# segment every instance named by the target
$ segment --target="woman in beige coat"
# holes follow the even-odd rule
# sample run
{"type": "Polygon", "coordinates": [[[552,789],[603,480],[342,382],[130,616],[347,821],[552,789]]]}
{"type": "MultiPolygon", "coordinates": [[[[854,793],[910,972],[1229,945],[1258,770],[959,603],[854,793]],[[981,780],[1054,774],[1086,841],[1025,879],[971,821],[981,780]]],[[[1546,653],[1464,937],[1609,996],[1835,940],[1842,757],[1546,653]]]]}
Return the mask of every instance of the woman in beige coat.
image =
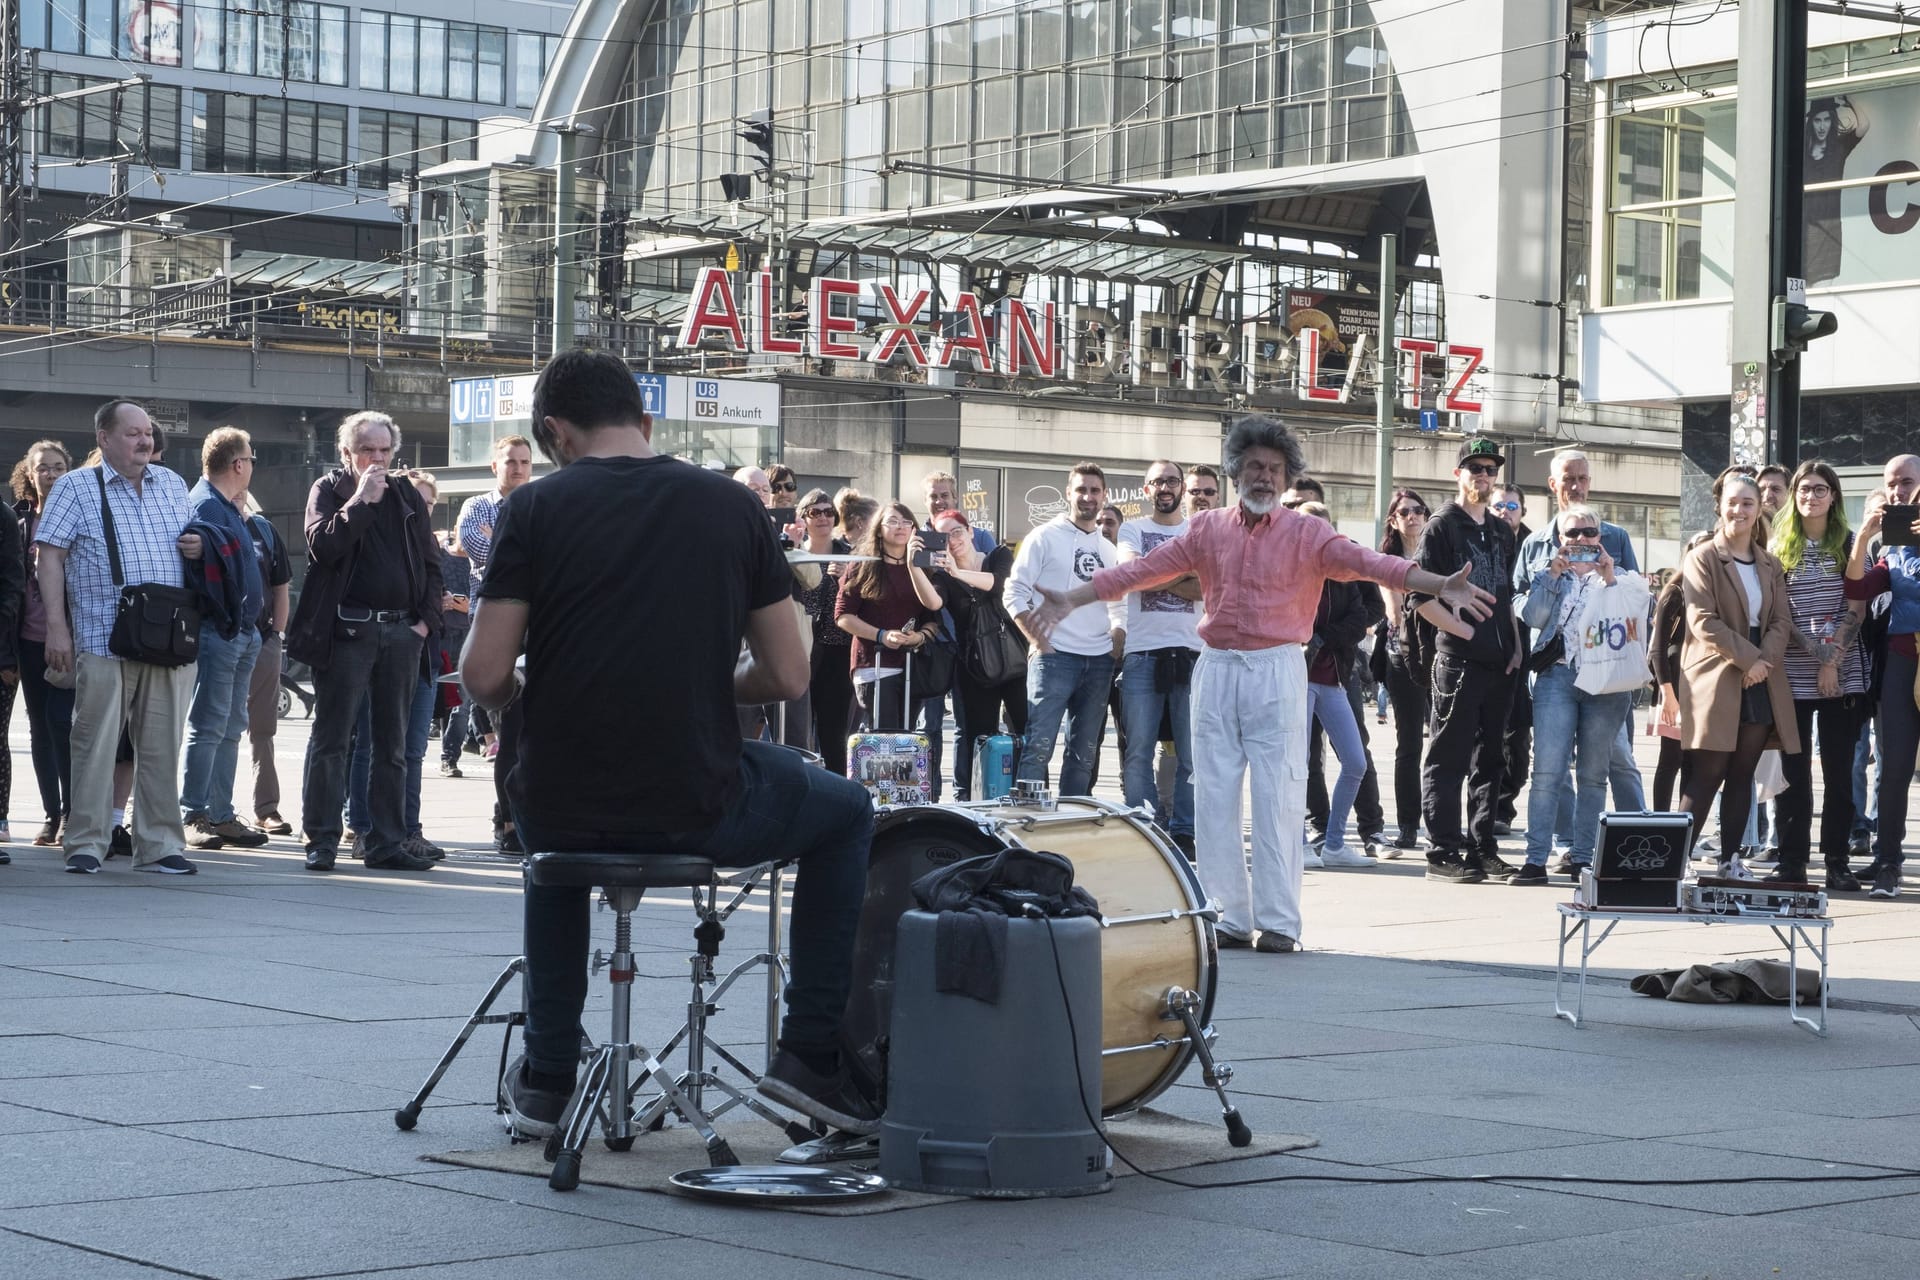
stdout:
{"type": "Polygon", "coordinates": [[[1686,555],[1682,575],[1686,620],[1681,656],[1681,680],[1677,686],[1682,745],[1691,753],[1691,773],[1680,809],[1693,815],[1693,841],[1698,844],[1714,796],[1721,792],[1721,874],[1746,875],[1736,857],[1750,808],[1755,767],[1763,751],[1771,746],[1790,753],[1800,750],[1792,694],[1782,661],[1793,629],[1784,573],[1757,530],[1761,500],[1756,482],[1742,473],[1728,472],[1716,487],[1718,520],[1712,538],[1686,555]]]}

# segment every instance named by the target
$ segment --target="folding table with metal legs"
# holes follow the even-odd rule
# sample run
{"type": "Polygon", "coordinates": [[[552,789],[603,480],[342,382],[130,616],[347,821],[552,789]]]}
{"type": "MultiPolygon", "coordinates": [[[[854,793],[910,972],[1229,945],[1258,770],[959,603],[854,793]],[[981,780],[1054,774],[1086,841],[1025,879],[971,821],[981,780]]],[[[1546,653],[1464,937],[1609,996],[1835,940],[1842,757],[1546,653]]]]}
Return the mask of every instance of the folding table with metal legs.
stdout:
{"type": "Polygon", "coordinates": [[[1699,912],[1588,909],[1566,902],[1555,904],[1560,917],[1554,992],[1555,1016],[1582,1027],[1589,959],[1622,921],[1699,923],[1705,925],[1768,926],[1789,954],[1789,1013],[1791,1021],[1823,1037],[1828,1036],[1828,1005],[1830,981],[1829,938],[1832,918],[1719,914],[1699,912]],[[1798,950],[1803,944],[1818,963],[1820,977],[1817,1021],[1798,1012],[1798,950]],[[1580,937],[1580,960],[1574,1008],[1566,1009],[1560,995],[1565,974],[1567,945],[1577,932],[1580,937]],[[1595,922],[1606,922],[1596,937],[1591,929],[1595,922]]]}

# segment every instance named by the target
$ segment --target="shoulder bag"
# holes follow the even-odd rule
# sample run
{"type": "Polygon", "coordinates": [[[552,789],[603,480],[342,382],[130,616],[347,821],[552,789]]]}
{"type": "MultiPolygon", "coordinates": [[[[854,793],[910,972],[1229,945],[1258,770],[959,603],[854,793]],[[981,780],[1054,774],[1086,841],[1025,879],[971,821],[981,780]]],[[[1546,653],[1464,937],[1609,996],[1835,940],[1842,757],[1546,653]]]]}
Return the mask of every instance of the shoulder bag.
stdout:
{"type": "Polygon", "coordinates": [[[114,584],[120,591],[108,644],[109,652],[124,659],[173,669],[197,661],[202,615],[198,594],[191,589],[150,583],[126,585],[103,470],[95,471],[101,498],[102,526],[114,584]]]}

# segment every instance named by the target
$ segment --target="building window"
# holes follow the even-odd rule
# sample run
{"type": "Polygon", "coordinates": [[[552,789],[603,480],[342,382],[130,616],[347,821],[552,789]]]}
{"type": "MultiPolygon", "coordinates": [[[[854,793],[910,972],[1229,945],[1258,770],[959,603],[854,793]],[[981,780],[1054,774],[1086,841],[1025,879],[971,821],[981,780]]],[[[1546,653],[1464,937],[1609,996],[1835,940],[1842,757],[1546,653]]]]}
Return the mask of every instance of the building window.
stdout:
{"type": "Polygon", "coordinates": [[[1733,104],[1714,103],[1635,113],[1613,120],[1608,185],[1610,302],[1617,305],[1730,296],[1732,209],[1731,165],[1734,123],[1733,104]],[[1717,247],[1710,257],[1720,266],[1703,271],[1704,246],[1711,240],[1717,247]]]}
{"type": "Polygon", "coordinates": [[[229,0],[225,3],[194,6],[194,64],[197,68],[310,83],[344,86],[347,82],[348,8],[299,0],[229,0]]]}
{"type": "Polygon", "coordinates": [[[543,80],[557,53],[562,38],[558,35],[521,31],[515,35],[514,104],[518,109],[530,109],[535,106],[543,80]]]}
{"type": "Polygon", "coordinates": [[[346,106],[239,94],[196,92],[194,100],[194,139],[197,171],[235,173],[270,178],[296,177],[331,185],[346,184],[346,106]]]}
{"type": "Polygon", "coordinates": [[[497,105],[506,103],[507,32],[504,28],[361,10],[359,86],[377,90],[497,105]]]}
{"type": "MultiPolygon", "coordinates": [[[[113,92],[104,92],[41,106],[35,113],[42,155],[63,158],[104,158],[123,155],[132,165],[169,169],[180,169],[179,123],[181,91],[175,86],[150,84],[113,92]]],[[[108,79],[41,72],[38,80],[40,93],[55,94],[106,83],[108,79]]]]}
{"type": "Polygon", "coordinates": [[[181,0],[21,0],[21,37],[23,45],[58,52],[117,58],[170,66],[182,66],[182,5],[181,0]]]}
{"type": "Polygon", "coordinates": [[[471,160],[477,156],[474,121],[362,108],[359,114],[358,185],[363,189],[382,189],[412,173],[452,160],[471,160]]]}

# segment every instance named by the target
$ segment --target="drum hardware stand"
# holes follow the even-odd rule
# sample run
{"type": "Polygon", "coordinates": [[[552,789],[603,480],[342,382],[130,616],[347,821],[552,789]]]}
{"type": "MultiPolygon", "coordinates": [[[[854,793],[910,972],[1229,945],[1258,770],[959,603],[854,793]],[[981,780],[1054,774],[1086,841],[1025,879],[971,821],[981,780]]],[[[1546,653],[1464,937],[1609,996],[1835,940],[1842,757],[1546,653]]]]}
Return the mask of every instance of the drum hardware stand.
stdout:
{"type": "MultiPolygon", "coordinates": [[[[663,1089],[636,1111],[632,1110],[640,1090],[646,1086],[646,1074],[625,1091],[636,1129],[660,1128],[678,1108],[673,1092],[682,1092],[695,1110],[704,1109],[704,1095],[709,1088],[726,1096],[707,1116],[716,1119],[741,1105],[782,1130],[791,1141],[801,1143],[815,1136],[808,1126],[787,1119],[746,1090],[741,1089],[718,1074],[719,1062],[709,1066],[708,1051],[746,1079],[750,1090],[761,1076],[723,1045],[708,1039],[706,1021],[720,1011],[719,999],[743,976],[764,963],[767,968],[766,1052],[769,1064],[776,1047],[779,1024],[779,1001],[788,970],[780,952],[781,928],[782,862],[751,869],[723,907],[719,902],[717,885],[710,892],[694,886],[691,896],[702,923],[695,927],[696,951],[690,958],[691,984],[686,1021],[665,1044],[659,1057],[666,1060],[685,1042],[687,1067],[673,1079],[673,1089],[663,1089]],[[768,949],[742,961],[717,982],[714,962],[725,934],[724,922],[747,900],[765,871],[770,899],[768,949]]],[[[602,961],[596,953],[595,973],[602,961]]]]}
{"type": "Polygon", "coordinates": [[[1222,1108],[1222,1117],[1232,1147],[1243,1148],[1251,1144],[1252,1133],[1227,1095],[1225,1087],[1232,1079],[1234,1070],[1230,1063],[1215,1061],[1210,1044],[1217,1034],[1212,1027],[1201,1028],[1197,1019],[1202,998],[1196,992],[1176,986],[1169,989],[1165,998],[1168,1017],[1184,1023],[1188,1041],[1201,1062],[1203,1082],[1214,1090],[1222,1108]]]}
{"type": "MultiPolygon", "coordinates": [[[[505,1074],[509,1049],[514,1028],[525,1026],[524,985],[522,1007],[508,1013],[489,1013],[491,1007],[514,977],[524,977],[526,966],[525,957],[515,958],[503,969],[413,1098],[394,1113],[394,1123],[403,1131],[412,1131],[429,1096],[445,1076],[476,1030],[483,1025],[505,1025],[496,1080],[505,1074]]],[[[506,1113],[505,1105],[496,1092],[495,1111],[503,1117],[506,1113]]]]}

